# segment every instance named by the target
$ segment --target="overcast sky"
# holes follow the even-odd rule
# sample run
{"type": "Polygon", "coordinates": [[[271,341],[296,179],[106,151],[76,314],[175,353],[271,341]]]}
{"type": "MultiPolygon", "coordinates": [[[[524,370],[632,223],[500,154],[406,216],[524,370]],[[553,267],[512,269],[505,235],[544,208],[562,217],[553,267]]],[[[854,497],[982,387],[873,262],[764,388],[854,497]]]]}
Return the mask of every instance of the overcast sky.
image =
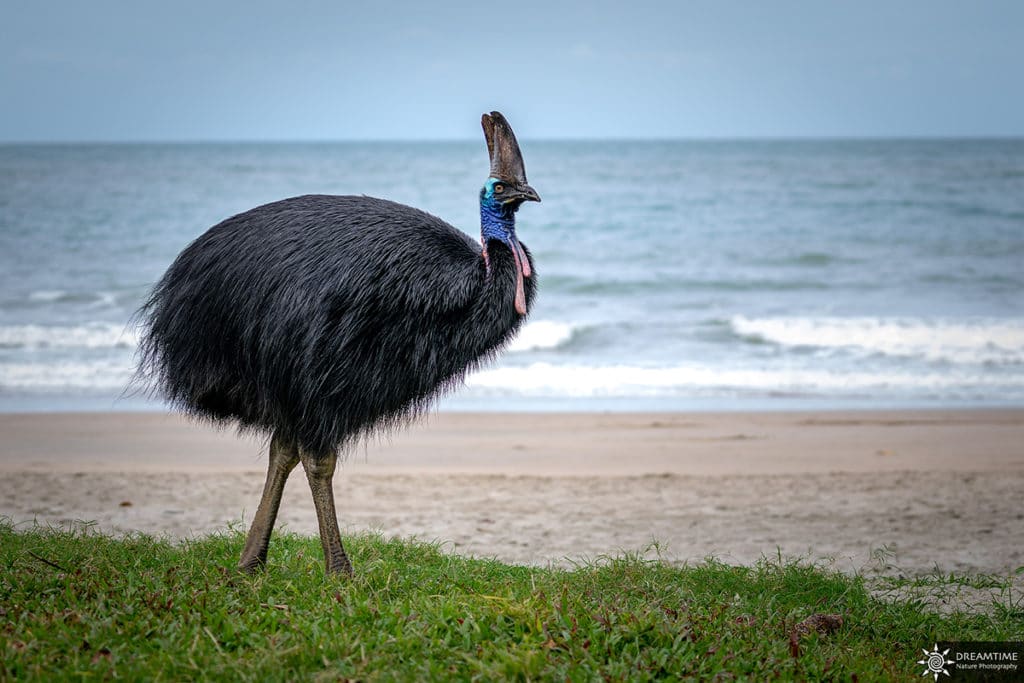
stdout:
{"type": "Polygon", "coordinates": [[[749,1],[480,2],[346,2],[227,0],[25,2],[0,0],[0,140],[234,140],[479,138],[479,113],[499,108],[514,121],[522,138],[596,137],[1024,136],[1024,2],[1019,0],[749,1]]]}

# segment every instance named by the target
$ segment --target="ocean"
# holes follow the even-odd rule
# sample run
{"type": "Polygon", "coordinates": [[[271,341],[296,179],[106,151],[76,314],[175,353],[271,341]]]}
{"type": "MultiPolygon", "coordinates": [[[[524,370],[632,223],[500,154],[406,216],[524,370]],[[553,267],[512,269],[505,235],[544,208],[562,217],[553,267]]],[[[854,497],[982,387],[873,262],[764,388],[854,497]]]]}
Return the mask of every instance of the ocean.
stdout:
{"type": "MultiPolygon", "coordinates": [[[[540,281],[539,298],[529,322],[499,361],[468,377],[465,386],[440,402],[441,410],[712,410],[1024,406],[1024,140],[674,141],[522,141],[529,179],[544,201],[520,209],[517,232],[534,254],[540,281]]],[[[477,197],[489,164],[483,142],[384,143],[0,145],[0,411],[157,409],[161,405],[129,390],[138,336],[128,320],[180,249],[219,220],[263,203],[304,193],[369,194],[420,207],[477,236],[479,229],[477,197]]]]}

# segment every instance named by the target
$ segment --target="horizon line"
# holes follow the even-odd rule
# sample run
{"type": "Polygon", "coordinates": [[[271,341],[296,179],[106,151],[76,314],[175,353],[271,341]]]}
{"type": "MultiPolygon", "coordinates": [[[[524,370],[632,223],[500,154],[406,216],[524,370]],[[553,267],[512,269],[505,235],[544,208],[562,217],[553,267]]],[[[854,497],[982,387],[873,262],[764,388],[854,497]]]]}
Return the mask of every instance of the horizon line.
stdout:
{"type": "MultiPolygon", "coordinates": [[[[1024,133],[1018,134],[914,135],[796,135],[676,136],[538,137],[522,137],[523,141],[547,143],[607,142],[618,143],[711,142],[819,142],[926,141],[1024,141],[1024,133]]],[[[153,138],[111,139],[107,138],[85,139],[28,139],[24,140],[0,139],[0,146],[95,145],[156,145],[259,144],[423,144],[480,142],[476,137],[448,138],[397,138],[203,138],[157,139],[153,138]]]]}

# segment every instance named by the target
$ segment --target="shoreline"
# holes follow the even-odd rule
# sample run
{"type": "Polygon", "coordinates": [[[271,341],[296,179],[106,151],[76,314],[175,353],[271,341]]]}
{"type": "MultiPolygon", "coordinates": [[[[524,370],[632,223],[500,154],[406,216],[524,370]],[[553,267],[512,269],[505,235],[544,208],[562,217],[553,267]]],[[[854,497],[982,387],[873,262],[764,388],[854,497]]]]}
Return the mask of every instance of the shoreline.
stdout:
{"type": "MultiPolygon", "coordinates": [[[[926,573],[932,570],[1007,573],[1024,564],[1018,536],[1024,525],[1024,409],[1000,409],[722,413],[436,413],[386,439],[373,439],[351,451],[335,477],[339,520],[345,532],[368,530],[443,542],[449,550],[521,563],[540,564],[640,550],[658,540],[665,559],[694,562],[709,556],[747,565],[763,555],[832,560],[843,571],[926,573]]],[[[114,533],[137,531],[183,538],[249,523],[262,487],[266,458],[262,440],[199,424],[169,413],[0,414],[0,514],[16,522],[67,524],[86,519],[114,533]]],[[[279,526],[313,535],[317,525],[303,476],[293,476],[286,489],[279,526]]]]}

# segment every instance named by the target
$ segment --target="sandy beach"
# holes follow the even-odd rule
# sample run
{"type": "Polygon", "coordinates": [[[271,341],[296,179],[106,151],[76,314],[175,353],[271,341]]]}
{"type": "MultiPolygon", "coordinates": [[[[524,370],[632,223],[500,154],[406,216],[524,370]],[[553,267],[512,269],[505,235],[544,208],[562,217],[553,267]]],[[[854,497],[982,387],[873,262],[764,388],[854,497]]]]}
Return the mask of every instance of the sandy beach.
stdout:
{"type": "MultiPolygon", "coordinates": [[[[674,561],[698,561],[710,555],[731,563],[751,563],[762,555],[830,559],[843,571],[919,573],[935,570],[1007,573],[1024,563],[1024,410],[680,414],[599,413],[577,414],[441,413],[389,438],[364,444],[349,454],[335,481],[342,533],[366,530],[439,541],[452,551],[524,563],[570,563],[576,559],[648,549],[657,540],[661,556],[674,561]]],[[[106,531],[166,534],[178,538],[248,525],[260,495],[266,459],[264,443],[167,414],[147,413],[0,414],[0,514],[20,523],[64,524],[90,520],[106,531]]],[[[304,477],[297,473],[287,486],[278,527],[315,535],[315,517],[304,477]]]]}

